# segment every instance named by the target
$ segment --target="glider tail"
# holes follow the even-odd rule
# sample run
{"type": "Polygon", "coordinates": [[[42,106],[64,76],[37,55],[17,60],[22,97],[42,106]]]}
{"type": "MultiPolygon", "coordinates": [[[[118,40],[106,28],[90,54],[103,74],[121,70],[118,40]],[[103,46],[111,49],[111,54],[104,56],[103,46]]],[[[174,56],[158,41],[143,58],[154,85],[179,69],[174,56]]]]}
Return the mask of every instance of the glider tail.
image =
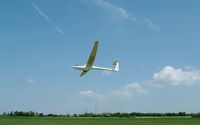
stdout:
{"type": "Polygon", "coordinates": [[[119,63],[120,62],[116,61],[113,63],[114,69],[113,67],[113,71],[118,72],[119,70],[119,63]]]}

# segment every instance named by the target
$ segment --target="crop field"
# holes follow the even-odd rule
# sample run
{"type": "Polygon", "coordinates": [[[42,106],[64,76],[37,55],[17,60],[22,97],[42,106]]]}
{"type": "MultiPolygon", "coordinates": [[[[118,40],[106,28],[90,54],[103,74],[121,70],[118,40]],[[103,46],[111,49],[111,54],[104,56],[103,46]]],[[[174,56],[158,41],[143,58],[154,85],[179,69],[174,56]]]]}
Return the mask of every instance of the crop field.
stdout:
{"type": "Polygon", "coordinates": [[[55,117],[0,117],[0,125],[200,125],[200,118],[73,118],[55,117]]]}

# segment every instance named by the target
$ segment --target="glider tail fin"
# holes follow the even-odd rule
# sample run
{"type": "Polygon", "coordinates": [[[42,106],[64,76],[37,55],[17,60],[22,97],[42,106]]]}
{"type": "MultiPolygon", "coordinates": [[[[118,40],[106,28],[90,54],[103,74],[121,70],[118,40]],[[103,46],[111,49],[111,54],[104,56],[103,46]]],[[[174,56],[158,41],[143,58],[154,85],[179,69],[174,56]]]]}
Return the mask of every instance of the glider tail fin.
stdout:
{"type": "Polygon", "coordinates": [[[113,63],[114,69],[113,67],[113,71],[118,72],[119,70],[119,63],[120,62],[116,61],[113,63]]]}

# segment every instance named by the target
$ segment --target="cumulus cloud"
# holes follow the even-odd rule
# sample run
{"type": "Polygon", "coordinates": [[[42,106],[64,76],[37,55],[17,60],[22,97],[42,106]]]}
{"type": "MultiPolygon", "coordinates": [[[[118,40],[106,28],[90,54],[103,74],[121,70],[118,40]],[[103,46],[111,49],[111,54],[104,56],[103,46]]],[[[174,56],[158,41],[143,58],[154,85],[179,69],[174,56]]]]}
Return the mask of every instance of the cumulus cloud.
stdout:
{"type": "Polygon", "coordinates": [[[162,87],[174,87],[190,85],[194,84],[198,82],[200,82],[200,72],[196,70],[190,70],[184,71],[181,69],[176,69],[170,66],[167,66],[163,68],[160,72],[156,73],[154,73],[152,83],[155,85],[162,87]]]}
{"type": "Polygon", "coordinates": [[[147,25],[147,26],[149,29],[158,30],[159,28],[159,26],[153,23],[150,19],[145,17],[141,17],[134,15],[130,13],[125,9],[121,7],[117,6],[114,4],[104,0],[88,0],[92,3],[105,11],[113,17],[115,18],[113,19],[122,20],[128,20],[134,22],[138,22],[136,23],[147,25]]]}
{"type": "Polygon", "coordinates": [[[79,92],[78,95],[79,97],[89,99],[107,99],[122,98],[129,98],[133,96],[134,94],[139,93],[145,93],[148,91],[142,87],[139,83],[130,83],[132,84],[128,84],[118,89],[110,91],[106,94],[102,95],[104,94],[101,94],[94,92],[90,90],[84,91],[79,92]]]}
{"type": "Polygon", "coordinates": [[[132,97],[134,94],[139,93],[145,93],[148,91],[142,87],[139,83],[133,82],[135,83],[131,83],[124,86],[119,89],[113,91],[110,93],[114,96],[121,97],[132,97]]]}
{"type": "Polygon", "coordinates": [[[32,4],[36,11],[45,19],[53,25],[54,25],[55,28],[59,33],[64,34],[64,32],[61,28],[56,25],[58,24],[56,24],[43,12],[37,5],[33,3],[34,4],[32,4]]]}
{"type": "Polygon", "coordinates": [[[27,79],[26,82],[30,83],[34,83],[36,81],[34,80],[30,78],[31,79],[27,79]]]}
{"type": "Polygon", "coordinates": [[[196,83],[200,83],[200,72],[199,70],[195,70],[194,67],[190,66],[185,67],[182,69],[177,69],[171,66],[166,66],[158,72],[153,74],[153,75],[152,79],[147,81],[141,82],[135,82],[128,84],[125,85],[119,88],[111,90],[104,94],[100,94],[92,91],[91,90],[83,91],[79,92],[78,95],[79,97],[87,99],[91,99],[95,100],[100,99],[100,100],[119,99],[128,99],[133,97],[137,94],[139,93],[143,94],[148,92],[149,91],[142,86],[143,85],[152,84],[157,87],[161,87],[165,88],[168,87],[172,87],[187,86],[192,85],[196,83]]]}
{"type": "Polygon", "coordinates": [[[101,98],[104,96],[98,93],[96,93],[90,90],[86,90],[88,91],[82,91],[79,93],[78,94],[79,97],[84,98],[97,99],[101,98]]]}

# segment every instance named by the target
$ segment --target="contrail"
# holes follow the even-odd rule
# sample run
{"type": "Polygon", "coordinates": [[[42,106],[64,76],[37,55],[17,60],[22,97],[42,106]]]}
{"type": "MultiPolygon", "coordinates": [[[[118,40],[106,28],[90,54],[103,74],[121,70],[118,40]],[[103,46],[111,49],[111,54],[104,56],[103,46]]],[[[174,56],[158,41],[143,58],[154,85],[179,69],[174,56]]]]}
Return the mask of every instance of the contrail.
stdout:
{"type": "Polygon", "coordinates": [[[53,25],[54,25],[55,28],[59,33],[64,34],[64,31],[58,26],[56,26],[58,25],[54,23],[43,11],[39,8],[38,7],[34,2],[33,4],[32,4],[35,9],[39,14],[53,25]]]}

